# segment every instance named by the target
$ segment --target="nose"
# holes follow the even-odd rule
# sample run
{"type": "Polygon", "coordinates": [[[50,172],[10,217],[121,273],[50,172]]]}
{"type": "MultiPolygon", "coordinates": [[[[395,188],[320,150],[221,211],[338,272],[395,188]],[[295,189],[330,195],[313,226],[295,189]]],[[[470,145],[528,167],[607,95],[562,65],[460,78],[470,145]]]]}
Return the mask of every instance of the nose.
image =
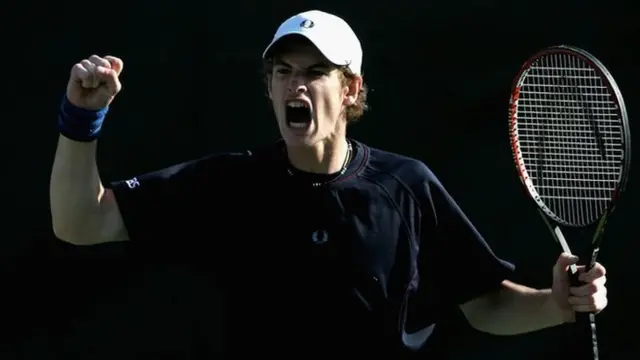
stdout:
{"type": "Polygon", "coordinates": [[[304,93],[308,90],[307,89],[305,81],[299,76],[292,76],[291,79],[289,86],[289,92],[297,94],[304,93]]]}

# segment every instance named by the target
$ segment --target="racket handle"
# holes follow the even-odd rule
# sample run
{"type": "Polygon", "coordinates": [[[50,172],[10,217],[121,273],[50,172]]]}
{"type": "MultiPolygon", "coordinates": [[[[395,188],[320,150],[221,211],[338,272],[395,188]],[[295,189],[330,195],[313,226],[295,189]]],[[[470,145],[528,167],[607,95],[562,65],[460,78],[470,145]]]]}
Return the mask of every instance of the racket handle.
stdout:
{"type": "MultiPolygon", "coordinates": [[[[571,287],[578,287],[584,285],[585,283],[579,280],[579,276],[580,272],[577,270],[577,266],[573,265],[570,268],[571,275],[570,273],[571,287]]],[[[591,256],[589,262],[585,265],[584,272],[591,270],[595,265],[597,261],[597,257],[599,252],[599,248],[593,248],[591,256]]],[[[590,322],[590,313],[576,313],[576,322],[590,322]]]]}
{"type": "MultiPolygon", "coordinates": [[[[590,322],[590,313],[582,312],[576,312],[575,316],[576,320],[576,323],[589,324],[590,322]]],[[[577,272],[570,274],[571,284],[572,287],[578,287],[583,285],[586,284],[578,279],[579,272],[575,271],[577,272]]]]}
{"type": "MultiPolygon", "coordinates": [[[[577,350],[577,358],[583,358],[597,360],[599,359],[599,354],[594,313],[590,312],[575,312],[575,331],[574,338],[578,341],[577,347],[573,348],[577,350]]],[[[576,287],[583,285],[585,283],[579,280],[579,273],[576,266],[572,266],[570,270],[571,274],[570,275],[571,286],[576,287]]],[[[595,264],[598,253],[597,247],[593,252],[591,260],[585,267],[585,271],[589,271],[595,264]]]]}

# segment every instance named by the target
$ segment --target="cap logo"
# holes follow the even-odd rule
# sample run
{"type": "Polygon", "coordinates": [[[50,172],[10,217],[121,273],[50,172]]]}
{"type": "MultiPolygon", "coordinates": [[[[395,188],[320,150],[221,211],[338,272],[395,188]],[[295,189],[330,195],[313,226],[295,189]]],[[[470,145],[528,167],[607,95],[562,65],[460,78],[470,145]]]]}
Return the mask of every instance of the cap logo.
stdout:
{"type": "Polygon", "coordinates": [[[300,27],[310,29],[308,28],[312,28],[314,26],[314,22],[308,19],[307,19],[302,22],[301,21],[300,27]]]}

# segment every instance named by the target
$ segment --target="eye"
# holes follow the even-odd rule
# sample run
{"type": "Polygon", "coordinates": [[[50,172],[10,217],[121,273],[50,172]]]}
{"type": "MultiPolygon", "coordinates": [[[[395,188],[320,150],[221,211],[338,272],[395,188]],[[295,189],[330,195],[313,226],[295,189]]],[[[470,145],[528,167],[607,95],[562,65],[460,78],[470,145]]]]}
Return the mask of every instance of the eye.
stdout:
{"type": "Polygon", "coordinates": [[[326,71],[317,69],[315,70],[310,70],[309,73],[312,77],[319,77],[324,76],[326,75],[326,71]]]}
{"type": "Polygon", "coordinates": [[[286,75],[290,73],[291,71],[290,69],[282,67],[275,69],[275,73],[279,75],[286,75]]]}

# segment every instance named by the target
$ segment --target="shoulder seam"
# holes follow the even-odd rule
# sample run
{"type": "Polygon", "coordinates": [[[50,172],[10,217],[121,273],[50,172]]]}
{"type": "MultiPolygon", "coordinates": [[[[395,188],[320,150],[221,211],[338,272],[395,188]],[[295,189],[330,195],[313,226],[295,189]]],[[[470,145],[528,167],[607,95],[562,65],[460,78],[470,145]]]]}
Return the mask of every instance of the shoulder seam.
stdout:
{"type": "MultiPolygon", "coordinates": [[[[396,202],[390,194],[387,188],[377,181],[363,174],[359,174],[359,177],[373,184],[382,190],[386,196],[388,200],[393,206],[396,211],[401,215],[403,226],[408,235],[414,235],[408,222],[403,213],[396,202]]],[[[403,190],[407,192],[411,197],[414,203],[418,204],[417,208],[418,214],[422,218],[422,212],[421,205],[417,198],[411,189],[402,181],[396,176],[387,172],[383,172],[390,176],[402,186],[403,190]]]]}

